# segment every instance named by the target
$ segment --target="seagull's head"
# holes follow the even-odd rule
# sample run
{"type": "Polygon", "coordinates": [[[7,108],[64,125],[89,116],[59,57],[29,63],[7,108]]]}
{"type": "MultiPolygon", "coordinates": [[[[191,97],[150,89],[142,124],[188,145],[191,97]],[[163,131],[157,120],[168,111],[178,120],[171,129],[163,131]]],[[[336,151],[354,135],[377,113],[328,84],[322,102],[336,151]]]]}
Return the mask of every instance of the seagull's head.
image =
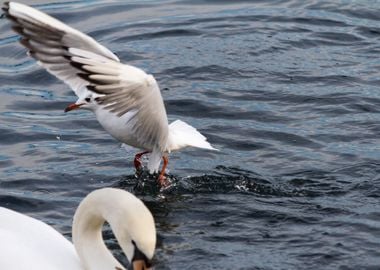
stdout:
{"type": "Polygon", "coordinates": [[[92,111],[96,111],[95,110],[99,104],[100,100],[100,95],[98,95],[94,93],[88,93],[82,97],[78,98],[78,100],[74,103],[71,104],[66,107],[64,111],[67,112],[78,109],[83,109],[92,111]]]}

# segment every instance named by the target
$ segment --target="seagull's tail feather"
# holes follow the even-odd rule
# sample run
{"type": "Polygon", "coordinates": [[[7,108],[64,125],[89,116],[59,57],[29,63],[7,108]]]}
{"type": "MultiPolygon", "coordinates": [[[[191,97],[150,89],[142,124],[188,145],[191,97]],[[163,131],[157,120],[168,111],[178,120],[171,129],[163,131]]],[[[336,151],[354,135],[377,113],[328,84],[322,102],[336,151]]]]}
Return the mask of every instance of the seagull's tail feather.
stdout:
{"type": "MultiPolygon", "coordinates": [[[[200,148],[212,150],[218,150],[213,147],[207,142],[207,138],[200,133],[195,128],[180,120],[176,120],[169,125],[169,136],[166,151],[169,152],[181,149],[182,148],[190,146],[200,148]]],[[[158,172],[162,157],[165,154],[158,149],[154,149],[150,155],[148,163],[148,168],[150,173],[158,172]]]]}
{"type": "Polygon", "coordinates": [[[206,149],[213,150],[218,150],[213,147],[207,142],[207,138],[204,136],[193,127],[184,122],[180,120],[176,120],[169,125],[169,138],[167,148],[168,152],[180,149],[189,146],[206,149]]]}

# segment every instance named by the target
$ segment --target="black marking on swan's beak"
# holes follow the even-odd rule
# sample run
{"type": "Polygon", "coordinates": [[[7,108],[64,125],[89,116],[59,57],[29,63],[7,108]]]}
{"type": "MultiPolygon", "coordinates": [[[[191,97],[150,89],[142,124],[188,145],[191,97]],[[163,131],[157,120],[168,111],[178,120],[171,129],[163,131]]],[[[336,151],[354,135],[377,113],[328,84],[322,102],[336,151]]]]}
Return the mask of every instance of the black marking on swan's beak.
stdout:
{"type": "Polygon", "coordinates": [[[144,253],[140,251],[135,242],[132,239],[132,244],[133,244],[135,248],[134,250],[134,254],[131,262],[128,267],[128,270],[148,270],[152,269],[152,264],[150,260],[148,259],[144,253]]]}

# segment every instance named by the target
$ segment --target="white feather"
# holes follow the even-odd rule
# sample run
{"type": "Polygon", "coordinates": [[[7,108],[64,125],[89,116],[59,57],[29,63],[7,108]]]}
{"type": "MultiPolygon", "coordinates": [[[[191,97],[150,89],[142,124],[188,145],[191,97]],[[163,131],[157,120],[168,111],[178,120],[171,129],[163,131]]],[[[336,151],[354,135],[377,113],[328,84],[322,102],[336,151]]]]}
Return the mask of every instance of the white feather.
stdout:
{"type": "Polygon", "coordinates": [[[184,122],[180,120],[176,120],[169,125],[169,132],[168,147],[167,145],[168,152],[174,151],[186,147],[190,146],[200,148],[212,150],[218,150],[213,147],[207,142],[207,138],[204,136],[193,127],[184,122]]]}
{"type": "Polygon", "coordinates": [[[131,262],[134,252],[133,240],[139,249],[148,259],[152,259],[156,242],[156,232],[153,217],[144,204],[132,194],[123,190],[110,188],[105,188],[91,192],[79,205],[73,219],[73,245],[61,234],[52,227],[38,220],[0,206],[0,270],[86,270],[125,269],[122,265],[114,258],[105,245],[101,236],[101,229],[105,220],[109,223],[122,249],[131,262]]]}
{"type": "Polygon", "coordinates": [[[48,15],[26,5],[12,2],[5,4],[6,15],[11,19],[23,38],[21,43],[30,50],[30,55],[52,74],[62,80],[70,86],[79,98],[76,103],[82,108],[93,111],[101,125],[114,137],[122,142],[151,152],[148,168],[152,172],[157,172],[161,159],[166,153],[190,146],[206,149],[217,150],[208,143],[206,138],[193,127],[179,120],[168,125],[166,111],[159,87],[153,76],[136,67],[120,63],[116,55],[87,35],[59,21],[48,15]],[[94,97],[95,93],[102,97],[96,102],[84,102],[89,95],[94,97]]]}
{"type": "Polygon", "coordinates": [[[32,22],[38,25],[42,22],[44,24],[61,31],[66,32],[66,36],[65,36],[67,40],[75,38],[75,43],[77,38],[82,39],[82,42],[99,51],[107,57],[116,61],[119,61],[118,57],[105,47],[100,44],[90,37],[71,27],[48,15],[35,9],[23,4],[15,2],[9,2],[9,13],[13,16],[32,22]]]}
{"type": "Polygon", "coordinates": [[[158,150],[153,150],[149,157],[148,165],[148,169],[150,173],[153,173],[158,172],[162,157],[162,153],[158,150]]]}

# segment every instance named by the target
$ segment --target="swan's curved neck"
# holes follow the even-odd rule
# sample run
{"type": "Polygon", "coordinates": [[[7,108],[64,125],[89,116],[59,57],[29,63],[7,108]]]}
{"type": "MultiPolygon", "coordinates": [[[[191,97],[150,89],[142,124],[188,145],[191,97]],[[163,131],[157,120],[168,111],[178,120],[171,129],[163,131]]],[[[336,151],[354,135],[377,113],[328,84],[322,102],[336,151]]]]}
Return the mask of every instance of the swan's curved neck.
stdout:
{"type": "MultiPolygon", "coordinates": [[[[117,209],[117,198],[104,195],[102,196],[98,194],[98,196],[87,196],[79,206],[74,216],[72,234],[73,232],[73,242],[79,257],[85,270],[90,270],[118,269],[116,268],[125,269],[113,256],[104,243],[102,235],[102,228],[105,222],[108,221],[117,239],[128,237],[124,235],[119,235],[121,231],[118,227],[119,222],[118,217],[114,212],[114,209],[117,209]]],[[[131,255],[126,253],[133,253],[133,247],[125,241],[122,241],[126,244],[121,245],[129,260],[131,255]]]]}

